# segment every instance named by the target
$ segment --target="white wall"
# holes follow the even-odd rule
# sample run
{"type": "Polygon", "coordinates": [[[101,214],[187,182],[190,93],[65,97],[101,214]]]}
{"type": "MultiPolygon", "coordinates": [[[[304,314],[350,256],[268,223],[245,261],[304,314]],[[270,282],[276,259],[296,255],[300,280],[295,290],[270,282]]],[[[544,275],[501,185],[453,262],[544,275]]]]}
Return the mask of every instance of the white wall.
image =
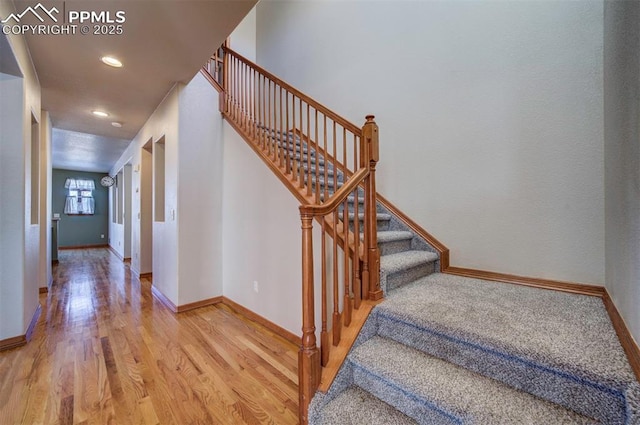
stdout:
{"type": "Polygon", "coordinates": [[[188,85],[180,88],[179,95],[178,220],[179,230],[178,240],[179,248],[179,305],[182,305],[222,295],[223,286],[222,281],[223,256],[222,249],[222,230],[223,152],[221,136],[222,119],[218,109],[218,94],[204,77],[199,72],[188,85]]]}
{"type": "Polygon", "coordinates": [[[133,174],[132,165],[128,163],[124,167],[124,179],[125,183],[124,204],[123,237],[124,237],[123,246],[123,259],[130,259],[132,254],[132,222],[133,218],[132,213],[133,188],[132,175],[133,174]]]}
{"type": "MultiPolygon", "coordinates": [[[[111,170],[112,176],[126,165],[129,161],[134,167],[141,163],[141,149],[148,140],[152,139],[154,143],[165,137],[167,183],[165,188],[166,200],[165,222],[153,222],[153,285],[171,300],[174,304],[178,305],[178,245],[177,222],[171,219],[170,211],[177,209],[178,151],[178,87],[176,86],[167,95],[111,170]]],[[[133,228],[133,233],[140,235],[140,221],[137,216],[140,211],[140,191],[136,192],[136,188],[140,188],[140,172],[135,172],[132,181],[134,195],[132,204],[133,228]]],[[[124,230],[122,225],[118,225],[110,221],[110,245],[119,251],[124,244],[124,230]]],[[[138,250],[132,253],[132,269],[140,271],[140,254],[138,250]]]]}
{"type": "Polygon", "coordinates": [[[25,329],[22,319],[23,310],[24,254],[24,225],[25,215],[23,206],[25,197],[24,191],[15,189],[24,187],[23,127],[15,123],[21,123],[23,110],[23,82],[21,78],[0,74],[0,126],[2,130],[0,142],[0,198],[1,202],[0,215],[0,340],[24,334],[25,329]]]}
{"type": "MultiPolygon", "coordinates": [[[[224,163],[223,216],[223,232],[222,239],[224,296],[297,335],[301,335],[302,317],[301,223],[299,212],[299,203],[230,125],[223,122],[224,163]],[[258,282],[258,293],[254,289],[254,282],[258,282]]],[[[236,28],[230,37],[231,48],[254,62],[256,57],[256,9],[254,8],[236,28]]],[[[316,285],[316,318],[318,336],[320,329],[320,285],[316,285]]],[[[315,222],[314,233],[314,252],[319,253],[321,245],[319,227],[315,222]]],[[[315,277],[318,282],[321,274],[320,267],[315,265],[315,277]]]]}
{"type": "MultiPolygon", "coordinates": [[[[31,115],[42,125],[40,99],[40,86],[24,39],[20,36],[8,35],[7,39],[23,77],[17,78],[4,75],[0,78],[3,105],[0,109],[0,116],[2,132],[0,142],[0,203],[1,207],[0,218],[0,340],[25,334],[37,308],[38,304],[39,283],[41,259],[46,253],[40,253],[40,209],[37,213],[38,224],[31,224],[31,115]]],[[[0,2],[0,16],[6,16],[12,12],[11,5],[0,2]]],[[[40,162],[36,167],[40,170],[40,162]]]]}
{"type": "Polygon", "coordinates": [[[403,2],[299,2],[263,1],[257,5],[257,58],[259,64],[357,124],[363,124],[365,114],[374,113],[380,126],[381,159],[378,169],[378,190],[451,249],[452,265],[537,277],[597,284],[604,283],[604,195],[602,81],[603,9],[602,2],[403,2]]]}
{"type": "Polygon", "coordinates": [[[606,212],[606,286],[636,341],[640,341],[640,115],[640,3],[606,1],[605,5],[604,24],[605,33],[604,58],[604,109],[606,212]]]}
{"type": "Polygon", "coordinates": [[[257,45],[256,32],[257,31],[256,24],[257,14],[256,7],[254,7],[234,30],[230,37],[230,48],[250,60],[255,62],[257,45]]]}
{"type": "MultiPolygon", "coordinates": [[[[132,223],[131,266],[134,271],[146,273],[152,263],[153,285],[177,306],[215,297],[222,295],[222,206],[222,158],[221,119],[217,107],[217,93],[199,72],[188,85],[177,84],[169,93],[112,169],[112,174],[130,162],[134,170],[130,191],[133,198],[131,206],[132,223]],[[165,221],[153,221],[152,239],[141,238],[141,191],[142,187],[141,172],[147,172],[149,157],[143,164],[142,148],[150,139],[155,143],[164,136],[165,146],[165,221]],[[152,249],[152,258],[141,258],[141,252],[148,252],[152,249]]],[[[110,223],[111,244],[119,253],[126,242],[124,226],[110,223]]],[[[155,175],[158,165],[154,163],[152,167],[155,175]]]]}
{"type": "Polygon", "coordinates": [[[225,296],[297,335],[301,333],[301,237],[300,220],[297,200],[259,158],[229,124],[223,122],[224,146],[223,249],[224,256],[223,279],[224,285],[223,292],[225,296]],[[254,281],[258,282],[259,293],[253,290],[254,281]]]}

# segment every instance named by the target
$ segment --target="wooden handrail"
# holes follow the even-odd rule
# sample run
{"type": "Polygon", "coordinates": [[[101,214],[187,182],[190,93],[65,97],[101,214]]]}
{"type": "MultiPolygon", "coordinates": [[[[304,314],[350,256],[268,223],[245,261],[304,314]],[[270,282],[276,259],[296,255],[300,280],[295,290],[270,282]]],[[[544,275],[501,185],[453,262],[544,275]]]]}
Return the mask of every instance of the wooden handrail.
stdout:
{"type": "Polygon", "coordinates": [[[300,206],[300,214],[308,214],[314,217],[323,216],[327,215],[340,206],[349,195],[360,186],[369,174],[369,168],[362,168],[352,175],[346,184],[345,184],[332,195],[328,202],[321,204],[308,204],[300,206]]]}
{"type": "Polygon", "coordinates": [[[246,65],[254,69],[269,79],[307,103],[312,105],[321,112],[353,133],[360,135],[361,128],[350,122],[329,109],[314,99],[300,91],[266,70],[228,47],[223,46],[222,48],[225,53],[229,53],[246,65]]]}

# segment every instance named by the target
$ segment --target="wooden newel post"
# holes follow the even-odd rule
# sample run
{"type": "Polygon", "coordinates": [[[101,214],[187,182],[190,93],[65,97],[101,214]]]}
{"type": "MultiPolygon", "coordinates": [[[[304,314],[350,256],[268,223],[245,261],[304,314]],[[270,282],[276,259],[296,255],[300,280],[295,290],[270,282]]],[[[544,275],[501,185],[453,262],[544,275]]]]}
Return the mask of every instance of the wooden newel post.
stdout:
{"type": "Polygon", "coordinates": [[[378,128],[373,115],[367,115],[365,124],[362,128],[365,154],[365,166],[369,166],[369,175],[365,181],[365,222],[367,242],[367,251],[366,260],[368,264],[368,297],[372,300],[377,300],[381,299],[383,295],[380,285],[380,255],[377,240],[377,206],[375,173],[376,165],[379,159],[379,143],[378,128]]]}
{"type": "Polygon", "coordinates": [[[308,423],[308,407],[318,387],[321,373],[320,362],[320,354],[316,344],[314,302],[314,281],[312,236],[313,216],[301,207],[302,235],[302,307],[303,317],[301,346],[299,352],[299,411],[300,423],[304,425],[308,423]]]}

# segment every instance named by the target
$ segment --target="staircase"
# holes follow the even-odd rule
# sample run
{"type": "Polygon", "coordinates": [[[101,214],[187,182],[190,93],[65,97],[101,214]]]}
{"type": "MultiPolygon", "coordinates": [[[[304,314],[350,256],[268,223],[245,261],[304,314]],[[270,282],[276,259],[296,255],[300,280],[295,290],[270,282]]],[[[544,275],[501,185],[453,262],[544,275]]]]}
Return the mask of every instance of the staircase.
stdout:
{"type": "MultiPolygon", "coordinates": [[[[380,284],[386,299],[373,310],[328,394],[317,394],[310,408],[309,424],[322,424],[549,424],[569,423],[582,424],[640,424],[640,388],[600,298],[479,280],[439,273],[438,253],[379,203],[377,209],[378,241],[380,252],[380,284]]],[[[319,182],[331,194],[343,184],[343,174],[327,165],[326,177],[323,157],[292,133],[279,140],[291,155],[302,155],[302,160],[321,163],[319,182]]],[[[353,229],[355,203],[364,201],[354,195],[348,198],[347,219],[353,229]]]]}
{"type": "Polygon", "coordinates": [[[439,273],[443,251],[385,203],[375,200],[375,163],[377,159],[377,127],[370,116],[362,131],[341,120],[281,81],[225,47],[220,52],[231,56],[231,65],[225,61],[225,75],[241,76],[247,81],[236,84],[222,81],[219,87],[228,86],[221,100],[222,113],[302,203],[303,255],[303,335],[299,361],[301,423],[318,424],[525,424],[594,423],[640,425],[640,388],[600,298],[511,285],[439,273]],[[316,393],[320,365],[327,366],[331,346],[338,346],[343,327],[348,327],[361,301],[378,298],[383,293],[385,299],[373,308],[328,391],[316,393]],[[313,220],[321,222],[322,314],[321,349],[316,348],[314,314],[313,246],[311,239],[313,220]],[[354,160],[362,168],[347,168],[347,130],[353,133],[354,160]],[[324,244],[327,239],[333,240],[333,257],[324,255],[332,249],[324,244]],[[339,271],[338,249],[344,251],[343,268],[339,271]],[[333,120],[333,136],[326,121],[333,120]],[[343,148],[336,144],[342,132],[343,148]],[[333,315],[327,314],[333,297],[333,315]],[[325,114],[324,129],[318,114],[325,114]],[[375,229],[373,238],[366,232],[375,229]],[[339,153],[346,159],[337,161],[339,153]]]}

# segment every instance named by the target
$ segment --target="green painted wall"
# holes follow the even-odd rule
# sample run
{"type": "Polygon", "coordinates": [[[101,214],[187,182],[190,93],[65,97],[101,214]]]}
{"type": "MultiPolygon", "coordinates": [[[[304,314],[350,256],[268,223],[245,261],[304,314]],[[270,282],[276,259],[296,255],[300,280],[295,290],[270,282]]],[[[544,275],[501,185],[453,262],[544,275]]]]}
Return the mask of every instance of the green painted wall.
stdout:
{"type": "Polygon", "coordinates": [[[108,231],[109,195],[108,188],[100,186],[100,179],[106,174],[57,169],[53,169],[52,178],[52,213],[60,215],[58,238],[58,247],[65,247],[107,244],[109,239],[108,231]],[[96,185],[96,189],[93,194],[95,202],[95,214],[90,216],[71,216],[64,214],[65,199],[68,193],[64,186],[67,177],[76,178],[93,179],[96,185]]]}

